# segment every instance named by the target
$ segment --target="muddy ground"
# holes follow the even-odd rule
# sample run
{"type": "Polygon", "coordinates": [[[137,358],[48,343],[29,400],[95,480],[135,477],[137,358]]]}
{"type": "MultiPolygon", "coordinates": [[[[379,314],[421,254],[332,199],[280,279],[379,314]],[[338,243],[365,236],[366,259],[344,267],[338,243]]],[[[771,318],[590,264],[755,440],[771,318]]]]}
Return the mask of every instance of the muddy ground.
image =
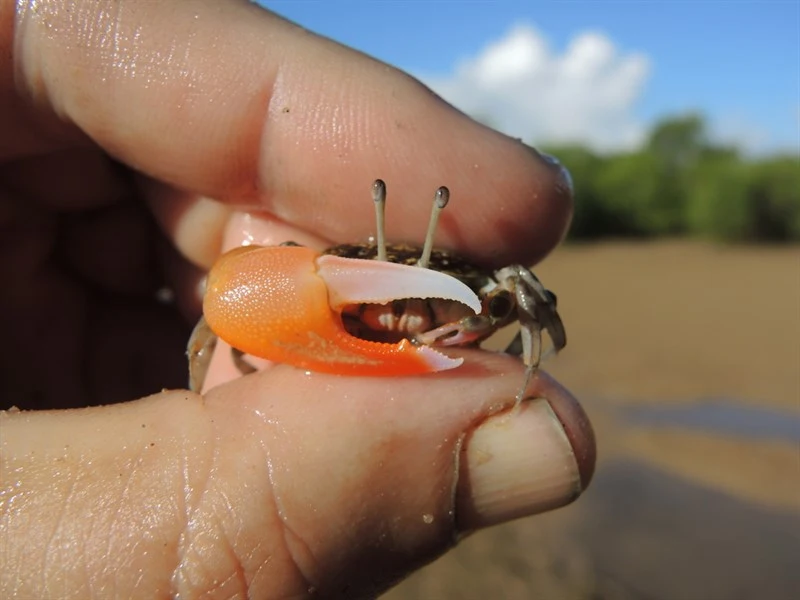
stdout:
{"type": "Polygon", "coordinates": [[[795,598],[800,586],[800,248],[730,248],[682,242],[574,246],[561,248],[535,271],[557,294],[570,341],[565,351],[546,366],[581,398],[597,429],[600,459],[594,482],[583,498],[569,508],[480,532],[385,596],[392,600],[423,598],[665,599],[704,599],[795,598]]]}

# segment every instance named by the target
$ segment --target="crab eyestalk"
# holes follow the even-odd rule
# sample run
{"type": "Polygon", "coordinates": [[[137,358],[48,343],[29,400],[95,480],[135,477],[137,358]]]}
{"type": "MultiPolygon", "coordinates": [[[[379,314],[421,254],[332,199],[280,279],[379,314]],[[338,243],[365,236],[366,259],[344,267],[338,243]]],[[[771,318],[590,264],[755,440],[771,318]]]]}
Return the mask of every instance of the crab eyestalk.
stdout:
{"type": "MultiPolygon", "coordinates": [[[[441,186],[436,191],[425,239],[421,255],[417,262],[418,267],[429,268],[431,256],[433,250],[434,238],[440,214],[449,202],[450,191],[446,186],[441,186]]],[[[387,252],[385,238],[385,222],[386,188],[385,181],[376,178],[372,186],[372,195],[375,206],[376,218],[376,259],[380,261],[387,261],[387,252]]]]}
{"type": "Polygon", "coordinates": [[[375,205],[376,217],[376,236],[377,260],[383,261],[387,261],[387,254],[385,236],[385,215],[386,193],[386,186],[383,180],[378,179],[373,183],[372,190],[373,200],[375,205]]]}
{"type": "Polygon", "coordinates": [[[441,212],[446,206],[449,201],[449,188],[442,186],[437,190],[435,195],[428,227],[424,244],[422,254],[417,264],[420,267],[426,268],[429,266],[431,254],[433,249],[434,237],[438,223],[438,220],[441,212]]]}
{"type": "Polygon", "coordinates": [[[463,303],[476,313],[481,310],[480,300],[471,289],[458,279],[436,271],[395,263],[321,255],[305,247],[262,247],[248,246],[229,252],[218,261],[209,274],[203,309],[206,321],[213,332],[232,346],[250,355],[315,371],[341,374],[391,376],[441,371],[459,366],[463,359],[452,359],[427,346],[416,346],[406,339],[394,344],[368,341],[350,335],[342,325],[341,312],[346,305],[381,304],[404,298],[439,298],[463,303]]]}

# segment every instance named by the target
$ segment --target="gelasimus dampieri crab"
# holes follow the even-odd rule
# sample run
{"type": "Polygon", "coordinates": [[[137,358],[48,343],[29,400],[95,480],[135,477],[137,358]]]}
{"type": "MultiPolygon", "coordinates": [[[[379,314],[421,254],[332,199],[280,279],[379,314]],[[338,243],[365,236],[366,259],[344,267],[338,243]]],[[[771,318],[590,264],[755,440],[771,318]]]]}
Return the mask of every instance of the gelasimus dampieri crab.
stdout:
{"type": "Polygon", "coordinates": [[[209,272],[203,304],[203,314],[189,342],[190,388],[200,391],[217,336],[234,348],[234,361],[242,372],[253,371],[242,355],[250,355],[312,371],[347,375],[396,376],[441,371],[458,367],[464,359],[448,357],[436,348],[479,344],[501,327],[518,320],[521,330],[505,351],[522,357],[527,371],[517,399],[518,403],[542,358],[542,331],[548,331],[555,353],[566,345],[566,333],[556,308],[556,298],[527,267],[516,264],[494,271],[481,269],[453,253],[433,248],[433,239],[440,212],[450,200],[447,187],[437,189],[424,246],[385,243],[386,185],[377,179],[372,188],[377,220],[377,236],[373,243],[337,245],[321,253],[289,242],[279,246],[242,246],[223,255],[209,272]]]}

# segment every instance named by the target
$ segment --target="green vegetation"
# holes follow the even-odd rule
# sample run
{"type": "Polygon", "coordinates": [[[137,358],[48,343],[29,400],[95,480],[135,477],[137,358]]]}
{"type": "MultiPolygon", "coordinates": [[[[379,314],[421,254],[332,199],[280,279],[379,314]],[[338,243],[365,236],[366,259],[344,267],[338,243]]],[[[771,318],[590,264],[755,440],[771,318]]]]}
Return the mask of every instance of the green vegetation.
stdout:
{"type": "Polygon", "coordinates": [[[692,236],[728,242],[779,242],[800,241],[800,155],[786,155],[754,159],[743,157],[736,149],[715,145],[709,141],[704,122],[698,115],[667,119],[656,125],[642,149],[634,152],[611,154],[598,154],[580,146],[547,147],[545,151],[557,157],[571,172],[575,187],[575,216],[568,239],[583,240],[612,237],[692,236]]]}

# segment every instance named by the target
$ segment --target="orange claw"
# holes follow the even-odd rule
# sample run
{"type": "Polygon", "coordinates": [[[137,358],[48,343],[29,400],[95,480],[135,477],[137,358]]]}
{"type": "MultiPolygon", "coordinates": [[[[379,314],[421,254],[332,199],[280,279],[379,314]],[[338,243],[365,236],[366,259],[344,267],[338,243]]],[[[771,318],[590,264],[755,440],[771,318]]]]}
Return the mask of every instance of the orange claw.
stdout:
{"type": "Polygon", "coordinates": [[[428,269],[379,261],[323,256],[308,248],[292,246],[270,247],[246,246],[223,255],[209,273],[203,308],[205,318],[212,331],[224,341],[247,354],[313,371],[355,375],[404,375],[437,371],[458,367],[463,359],[452,359],[426,346],[416,346],[405,340],[395,344],[366,341],[348,334],[342,324],[339,312],[343,304],[384,303],[397,298],[445,298],[462,302],[477,312],[481,302],[466,285],[454,278],[428,269]],[[379,280],[378,271],[389,274],[379,280]]]}

